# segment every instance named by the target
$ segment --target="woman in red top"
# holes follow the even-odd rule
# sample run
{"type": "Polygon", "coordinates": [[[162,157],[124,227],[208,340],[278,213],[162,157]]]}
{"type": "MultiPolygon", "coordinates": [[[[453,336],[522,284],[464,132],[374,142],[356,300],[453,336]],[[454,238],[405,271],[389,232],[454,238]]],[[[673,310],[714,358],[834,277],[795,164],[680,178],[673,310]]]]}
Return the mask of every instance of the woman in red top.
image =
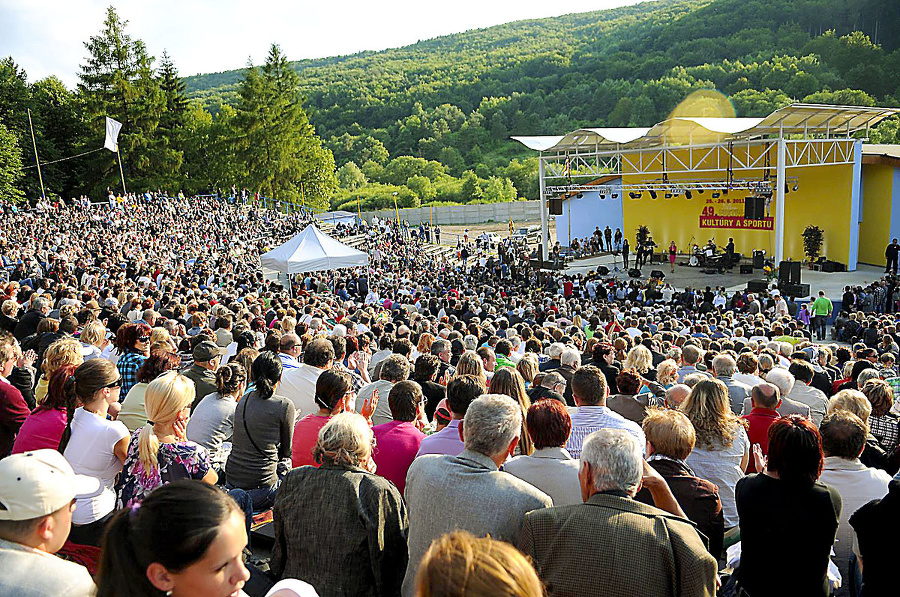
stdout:
{"type": "Polygon", "coordinates": [[[46,448],[56,450],[59,446],[61,438],[66,426],[68,408],[74,410],[77,406],[77,398],[74,391],[74,375],[77,368],[75,365],[67,364],[54,371],[49,380],[47,398],[37,406],[27,418],[20,429],[13,446],[12,453],[22,453],[46,448]]]}
{"type": "Polygon", "coordinates": [[[350,411],[354,410],[353,403],[355,397],[350,376],[346,373],[330,370],[326,370],[319,376],[316,384],[315,401],[319,407],[319,411],[308,415],[300,419],[295,425],[292,443],[292,463],[294,467],[307,465],[318,466],[312,455],[312,450],[316,443],[319,431],[333,416],[346,410],[350,411]]]}

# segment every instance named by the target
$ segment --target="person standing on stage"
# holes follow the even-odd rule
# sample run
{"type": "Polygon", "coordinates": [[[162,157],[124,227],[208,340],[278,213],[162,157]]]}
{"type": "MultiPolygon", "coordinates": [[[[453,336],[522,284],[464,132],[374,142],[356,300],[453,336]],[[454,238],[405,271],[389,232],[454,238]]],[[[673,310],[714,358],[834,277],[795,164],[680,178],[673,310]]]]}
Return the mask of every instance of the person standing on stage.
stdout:
{"type": "Polygon", "coordinates": [[[629,246],[628,240],[626,237],[622,242],[622,251],[624,268],[627,270],[628,268],[629,246]]]}
{"type": "Polygon", "coordinates": [[[675,269],[675,264],[677,253],[677,247],[674,240],[672,240],[668,249],[669,255],[669,260],[671,268],[671,273],[674,273],[675,269]]]}
{"type": "Polygon", "coordinates": [[[614,250],[618,250],[621,246],[623,235],[620,229],[617,228],[614,235],[614,250]]]}
{"type": "Polygon", "coordinates": [[[898,270],[898,255],[900,255],[900,245],[897,238],[893,238],[891,244],[887,245],[885,252],[886,262],[886,266],[885,273],[892,273],[897,276],[898,270]]]}
{"type": "Polygon", "coordinates": [[[607,225],[603,233],[608,251],[611,252],[613,251],[612,238],[612,232],[609,226],[607,225]]]}
{"type": "Polygon", "coordinates": [[[818,298],[812,303],[812,313],[814,317],[813,324],[813,328],[819,341],[825,341],[826,324],[828,317],[832,315],[833,307],[832,302],[825,295],[824,289],[818,292],[818,298]]]}

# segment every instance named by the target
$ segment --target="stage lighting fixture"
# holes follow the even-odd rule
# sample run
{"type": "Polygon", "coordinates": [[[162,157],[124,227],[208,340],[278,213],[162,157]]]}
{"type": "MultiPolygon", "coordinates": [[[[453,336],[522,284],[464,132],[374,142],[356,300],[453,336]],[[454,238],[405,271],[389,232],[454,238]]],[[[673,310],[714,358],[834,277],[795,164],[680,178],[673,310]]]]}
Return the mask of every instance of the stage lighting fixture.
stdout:
{"type": "Polygon", "coordinates": [[[576,198],[580,199],[583,198],[583,194],[581,193],[577,193],[576,198]]]}
{"type": "Polygon", "coordinates": [[[790,193],[790,189],[788,184],[786,182],[784,188],[784,193],[786,194],[790,193]]]}
{"type": "Polygon", "coordinates": [[[618,197],[618,193],[613,193],[611,196],[612,199],[617,199],[618,197]]]}
{"type": "Polygon", "coordinates": [[[719,198],[720,196],[720,192],[716,191],[713,191],[712,194],[712,198],[719,198]]]}
{"type": "Polygon", "coordinates": [[[656,191],[652,190],[650,190],[649,193],[652,199],[657,199],[657,195],[656,191]]]}
{"type": "Polygon", "coordinates": [[[642,197],[641,196],[642,194],[638,192],[630,192],[629,194],[630,198],[634,199],[638,199],[642,197]]]}
{"type": "Polygon", "coordinates": [[[722,195],[727,195],[729,193],[729,189],[727,188],[722,189],[722,195]]]}
{"type": "Polygon", "coordinates": [[[606,198],[605,194],[602,194],[602,192],[599,196],[600,199],[602,200],[606,198]]]}
{"type": "Polygon", "coordinates": [[[687,199],[692,199],[692,193],[690,190],[686,190],[685,193],[686,200],[687,199]]]}
{"type": "Polygon", "coordinates": [[[704,188],[703,190],[702,188],[697,190],[698,194],[703,194],[704,192],[704,188]]]}
{"type": "Polygon", "coordinates": [[[664,196],[666,199],[670,199],[673,197],[672,193],[668,192],[666,192],[664,196]]]}
{"type": "Polygon", "coordinates": [[[793,191],[798,191],[799,185],[795,184],[792,188],[793,191]]]}

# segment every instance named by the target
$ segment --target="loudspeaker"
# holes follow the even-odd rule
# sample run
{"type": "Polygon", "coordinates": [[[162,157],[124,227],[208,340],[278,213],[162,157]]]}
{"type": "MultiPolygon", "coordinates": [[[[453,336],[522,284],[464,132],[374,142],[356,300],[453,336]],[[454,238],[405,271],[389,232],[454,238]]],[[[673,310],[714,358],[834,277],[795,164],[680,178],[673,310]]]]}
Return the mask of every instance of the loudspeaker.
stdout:
{"type": "Polygon", "coordinates": [[[754,268],[752,264],[744,264],[740,265],[740,273],[743,274],[752,274],[754,270],[754,268]]]}
{"type": "Polygon", "coordinates": [[[810,296],[810,284],[786,284],[780,283],[779,286],[780,291],[785,295],[797,298],[810,296]]]}
{"type": "Polygon", "coordinates": [[[606,266],[600,265],[596,270],[598,274],[604,276],[608,275],[610,270],[606,266]]]}
{"type": "Polygon", "coordinates": [[[551,197],[549,200],[549,215],[562,215],[562,197],[551,197]]]}
{"type": "Polygon", "coordinates": [[[829,260],[825,260],[822,265],[822,271],[831,273],[840,272],[846,272],[846,266],[842,263],[829,260]]]}
{"type": "Polygon", "coordinates": [[[661,280],[665,278],[665,273],[660,270],[652,270],[651,273],[650,277],[653,278],[661,280]]]}
{"type": "Polygon", "coordinates": [[[639,278],[641,275],[641,270],[636,268],[633,268],[628,271],[629,276],[635,278],[639,278]]]}
{"type": "Polygon", "coordinates": [[[801,263],[798,261],[782,261],[779,265],[779,284],[791,284],[795,285],[801,283],[801,263]]]}
{"type": "Polygon", "coordinates": [[[753,253],[753,267],[756,269],[763,269],[765,262],[765,251],[754,250],[753,253]]]}
{"type": "Polygon", "coordinates": [[[755,292],[757,293],[766,291],[768,287],[768,281],[764,279],[756,279],[748,281],[747,288],[748,292],[755,292]]]}
{"type": "Polygon", "coordinates": [[[754,219],[755,207],[756,201],[756,197],[749,196],[744,198],[744,219],[754,219]]]}
{"type": "Polygon", "coordinates": [[[791,261],[790,272],[790,283],[796,285],[801,285],[801,262],[797,261],[791,261]]]}

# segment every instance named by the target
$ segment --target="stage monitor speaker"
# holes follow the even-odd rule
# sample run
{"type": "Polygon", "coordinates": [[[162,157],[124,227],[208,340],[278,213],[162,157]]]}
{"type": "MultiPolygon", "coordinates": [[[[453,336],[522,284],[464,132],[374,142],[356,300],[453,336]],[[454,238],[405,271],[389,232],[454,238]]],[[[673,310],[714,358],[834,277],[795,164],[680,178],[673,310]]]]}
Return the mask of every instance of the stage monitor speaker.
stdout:
{"type": "Polygon", "coordinates": [[[830,260],[827,260],[822,263],[822,271],[830,273],[841,272],[846,272],[846,266],[842,263],[830,260]]]}
{"type": "Polygon", "coordinates": [[[763,269],[765,262],[765,251],[754,250],[753,253],[753,267],[756,269],[763,269]]]}
{"type": "Polygon", "coordinates": [[[779,265],[779,284],[791,284],[796,285],[801,283],[801,263],[798,261],[782,261],[779,265]]]}
{"type": "Polygon", "coordinates": [[[641,270],[636,268],[633,268],[628,271],[629,276],[633,278],[637,278],[641,277],[641,270]]]}
{"type": "Polygon", "coordinates": [[[790,283],[794,285],[801,285],[801,262],[797,261],[791,261],[790,270],[790,283]]]}
{"type": "Polygon", "coordinates": [[[740,265],[740,273],[743,274],[752,274],[754,270],[754,268],[752,264],[744,264],[740,265]]]}
{"type": "Polygon", "coordinates": [[[784,284],[780,283],[779,288],[782,293],[788,296],[796,298],[810,296],[810,284],[784,284]]]}
{"type": "Polygon", "coordinates": [[[768,287],[768,281],[764,279],[756,279],[748,281],[747,290],[750,292],[755,292],[757,293],[766,291],[768,287]]]}
{"type": "Polygon", "coordinates": [[[549,215],[562,215],[562,198],[558,197],[551,197],[549,200],[549,215]]]}
{"type": "Polygon", "coordinates": [[[609,268],[603,265],[599,265],[596,271],[599,275],[604,276],[608,275],[610,271],[609,268]]]}
{"type": "Polygon", "coordinates": [[[660,270],[652,270],[651,273],[650,277],[655,279],[662,280],[665,278],[665,273],[660,270]]]}

